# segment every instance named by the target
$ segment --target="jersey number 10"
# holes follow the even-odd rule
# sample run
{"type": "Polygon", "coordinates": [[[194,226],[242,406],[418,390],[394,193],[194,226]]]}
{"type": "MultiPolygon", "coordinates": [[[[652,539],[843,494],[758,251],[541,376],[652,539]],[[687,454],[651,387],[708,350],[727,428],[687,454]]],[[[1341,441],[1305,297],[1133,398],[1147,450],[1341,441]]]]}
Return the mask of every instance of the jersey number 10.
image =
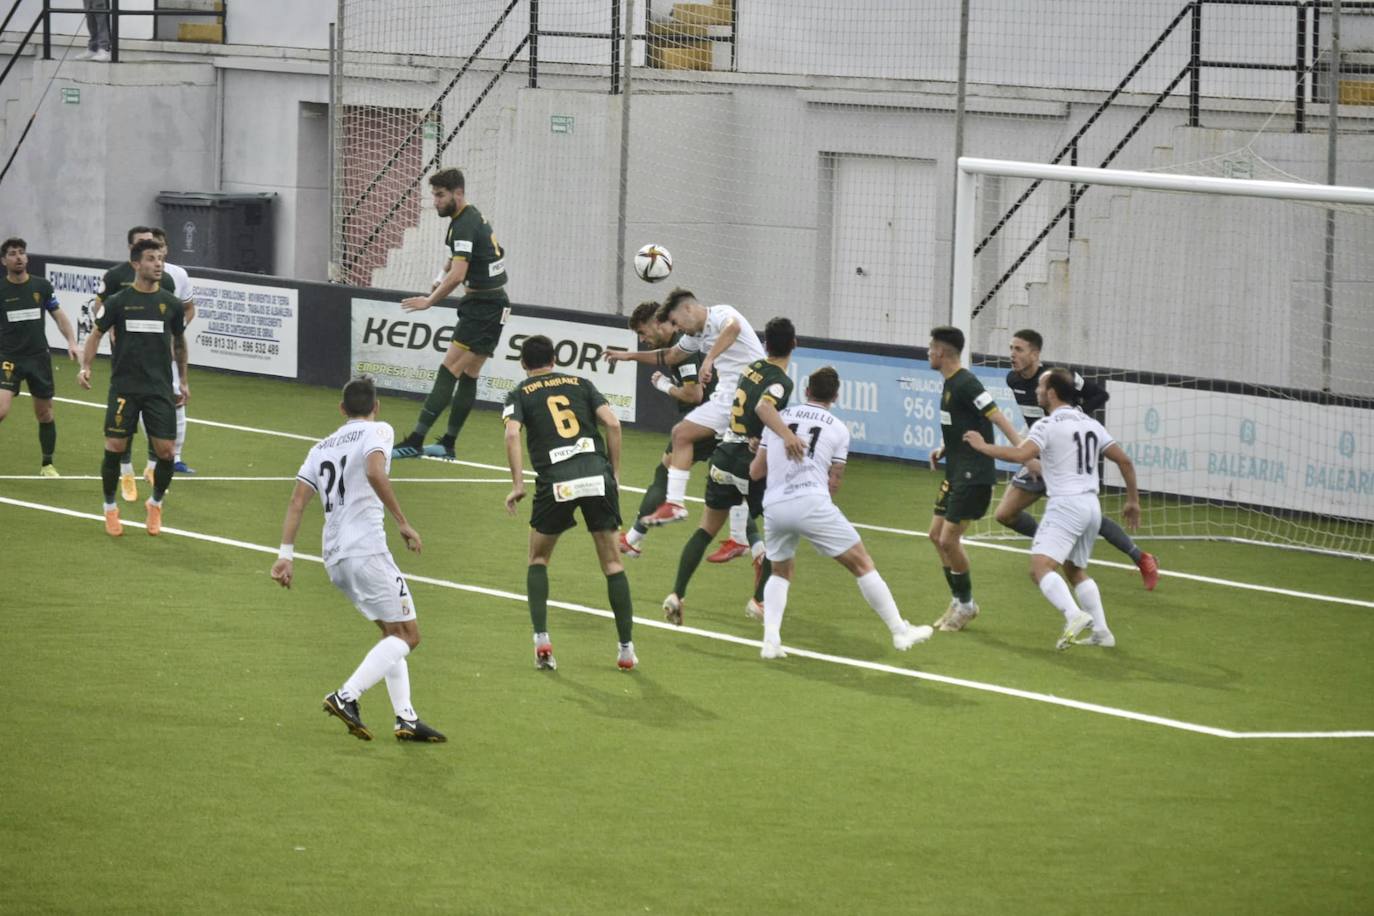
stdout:
{"type": "Polygon", "coordinates": [[[1090,431],[1083,436],[1078,432],[1074,432],[1072,436],[1077,450],[1077,470],[1080,475],[1086,474],[1091,475],[1095,473],[1095,464],[1098,455],[1097,438],[1094,432],[1090,431]]]}

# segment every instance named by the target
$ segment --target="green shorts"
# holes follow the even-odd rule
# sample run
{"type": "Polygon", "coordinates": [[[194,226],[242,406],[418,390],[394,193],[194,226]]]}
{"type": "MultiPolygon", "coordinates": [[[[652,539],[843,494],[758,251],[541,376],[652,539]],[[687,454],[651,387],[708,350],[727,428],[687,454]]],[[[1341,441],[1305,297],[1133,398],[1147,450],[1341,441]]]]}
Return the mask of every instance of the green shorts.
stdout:
{"type": "Polygon", "coordinates": [[[720,467],[713,461],[708,467],[708,474],[705,495],[705,504],[709,509],[726,510],[747,502],[750,516],[755,517],[761,516],[763,512],[762,502],[765,489],[765,480],[749,480],[747,494],[741,491],[737,484],[724,475],[728,474],[739,480],[738,475],[720,467]]]}
{"type": "Polygon", "coordinates": [[[55,393],[51,354],[45,353],[40,355],[13,357],[0,355],[0,390],[6,390],[18,394],[22,382],[27,382],[30,396],[40,399],[51,399],[55,393]]]}
{"type": "Polygon", "coordinates": [[[134,394],[122,395],[112,390],[109,395],[105,423],[105,437],[110,438],[128,438],[133,436],[141,417],[145,431],[149,438],[176,440],[176,407],[172,397],[160,394],[134,394]]]}
{"type": "MultiPolygon", "coordinates": [[[[694,445],[692,460],[693,464],[708,461],[714,452],[718,444],[718,440],[713,437],[709,437],[705,439],[696,441],[694,445]]],[[[664,450],[664,454],[671,454],[673,450],[671,440],[664,450]]]]}
{"type": "Polygon", "coordinates": [[[946,478],[942,483],[934,507],[934,515],[945,518],[948,522],[957,523],[981,519],[986,513],[991,501],[992,485],[961,483],[953,484],[946,478]]]}
{"type": "Polygon", "coordinates": [[[611,472],[607,470],[604,475],[605,495],[587,496],[560,501],[556,498],[553,482],[542,480],[536,482],[530,526],[541,534],[555,536],[575,526],[575,510],[580,508],[585,525],[590,532],[619,530],[621,523],[618,488],[611,472]]]}
{"type": "Polygon", "coordinates": [[[482,356],[489,357],[493,356],[499,343],[504,324],[509,316],[510,307],[508,298],[502,289],[471,292],[461,298],[456,309],[459,320],[452,339],[454,345],[482,356]]]}

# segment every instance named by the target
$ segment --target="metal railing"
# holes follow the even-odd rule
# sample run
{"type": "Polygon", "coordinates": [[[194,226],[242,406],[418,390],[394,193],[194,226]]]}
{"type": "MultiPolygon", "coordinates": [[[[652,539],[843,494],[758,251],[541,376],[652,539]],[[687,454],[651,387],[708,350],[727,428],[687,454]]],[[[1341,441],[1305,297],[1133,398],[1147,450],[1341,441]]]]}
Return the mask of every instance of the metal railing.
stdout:
{"type": "Polygon", "coordinates": [[[168,16],[180,18],[193,17],[218,17],[220,25],[226,29],[225,36],[227,41],[226,11],[224,7],[229,0],[221,0],[219,10],[191,10],[175,9],[125,10],[120,8],[120,0],[109,0],[109,10],[89,10],[84,7],[76,8],[53,7],[50,0],[43,0],[43,7],[38,19],[43,23],[42,56],[44,60],[52,60],[52,39],[51,18],[53,14],[78,14],[84,16],[88,14],[106,15],[110,16],[110,48],[111,62],[119,62],[119,25],[122,18],[132,16],[139,17],[148,16],[155,17],[168,16]]]}
{"type": "MultiPolygon", "coordinates": [[[[1186,77],[1188,81],[1188,127],[1201,127],[1201,74],[1206,68],[1281,71],[1294,73],[1294,133],[1306,133],[1306,105],[1318,99],[1315,75],[1326,68],[1320,62],[1320,13],[1339,2],[1342,8],[1374,9],[1374,0],[1189,0],[1077,131],[1054,155],[1049,164],[1060,164],[1066,155],[1072,155],[1072,164],[1077,164],[1079,142],[1184,21],[1189,18],[1189,61],[1157,96],[1097,166],[1107,168],[1186,77]],[[1209,5],[1228,6],[1292,7],[1295,11],[1294,63],[1215,60],[1202,57],[1203,7],[1209,5]]],[[[1053,215],[1022,252],[981,297],[971,314],[975,318],[1065,217],[1069,217],[1069,239],[1076,237],[1076,205],[1089,186],[1070,185],[1069,201],[1053,215]]],[[[1035,179],[975,247],[975,256],[984,250],[1043,183],[1035,179]]],[[[1352,71],[1348,65],[1342,64],[1343,71],[1352,71]]],[[[1374,68],[1360,68],[1373,73],[1374,68]]]]}

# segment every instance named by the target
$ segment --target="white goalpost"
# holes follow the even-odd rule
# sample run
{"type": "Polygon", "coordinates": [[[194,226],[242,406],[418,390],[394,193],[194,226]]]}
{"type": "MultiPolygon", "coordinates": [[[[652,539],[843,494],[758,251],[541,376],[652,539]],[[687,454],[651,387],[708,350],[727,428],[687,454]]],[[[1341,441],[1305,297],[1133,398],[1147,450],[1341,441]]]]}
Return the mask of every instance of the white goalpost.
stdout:
{"type": "MultiPolygon", "coordinates": [[[[1004,356],[1013,333],[1027,327],[1043,334],[1045,363],[1070,366],[1104,384],[1111,397],[1105,409],[1107,427],[1132,457],[1147,499],[1142,529],[1147,537],[1232,539],[1374,559],[1374,258],[1374,189],[1204,175],[1102,169],[963,157],[958,161],[951,322],[968,330],[972,352],[985,360],[1004,356]],[[1013,204],[1030,190],[1046,199],[1031,220],[1013,204]]],[[[983,523],[984,536],[1003,534],[994,523],[983,523]]],[[[1194,162],[1191,168],[1217,168],[1217,163],[1194,162]]],[[[1121,484],[1113,469],[1106,483],[1121,484]]]]}

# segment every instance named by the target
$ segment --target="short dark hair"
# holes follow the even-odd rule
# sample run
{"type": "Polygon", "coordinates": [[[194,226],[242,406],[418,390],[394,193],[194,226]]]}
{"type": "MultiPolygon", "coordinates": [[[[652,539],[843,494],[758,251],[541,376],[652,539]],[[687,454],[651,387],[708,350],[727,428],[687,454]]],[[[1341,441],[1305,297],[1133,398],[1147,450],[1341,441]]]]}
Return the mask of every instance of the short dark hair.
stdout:
{"type": "Polygon", "coordinates": [[[789,318],[778,316],[769,320],[765,327],[764,334],[765,350],[770,357],[780,357],[790,355],[796,346],[796,332],[793,323],[789,318]]]}
{"type": "Polygon", "coordinates": [[[629,318],[628,325],[629,329],[636,332],[645,325],[659,320],[657,316],[662,306],[657,301],[649,300],[638,304],[629,318]]]}
{"type": "Polygon", "coordinates": [[[130,256],[130,263],[141,261],[144,252],[151,251],[162,251],[162,244],[152,239],[143,239],[134,244],[130,256]]]}
{"type": "Polygon", "coordinates": [[[10,237],[0,244],[0,256],[7,256],[11,248],[17,248],[26,253],[27,248],[27,244],[24,239],[17,237],[10,237]]]}
{"type": "Polygon", "coordinates": [[[165,246],[167,239],[167,233],[160,227],[151,227],[147,230],[153,235],[154,239],[164,244],[165,246]]]}
{"type": "Polygon", "coordinates": [[[931,330],[930,335],[931,339],[951,347],[957,353],[962,353],[965,345],[965,336],[961,330],[952,326],[937,326],[931,330]]]}
{"type": "Polygon", "coordinates": [[[1073,372],[1063,367],[1058,367],[1048,370],[1044,375],[1048,388],[1054,391],[1058,399],[1065,404],[1076,405],[1079,400],[1079,394],[1076,386],[1073,372]]]}
{"type": "Polygon", "coordinates": [[[840,381],[837,371],[833,367],[827,366],[816,370],[808,377],[806,386],[808,395],[811,399],[828,403],[834,401],[838,396],[840,381]]]}
{"type": "Polygon", "coordinates": [[[127,244],[133,246],[135,236],[153,231],[152,227],[141,225],[132,226],[127,232],[126,237],[127,244]]]}
{"type": "Polygon", "coordinates": [[[1022,340],[1031,345],[1032,348],[1037,351],[1041,350],[1043,346],[1043,339],[1041,334],[1034,330],[1030,329],[1022,329],[1017,331],[1013,334],[1013,338],[1022,340]]]}
{"type": "Polygon", "coordinates": [[[695,295],[687,289],[679,287],[671,291],[666,298],[660,311],[661,320],[669,315],[681,305],[690,301],[697,301],[695,295]]]}
{"type": "Polygon", "coordinates": [[[436,171],[427,181],[432,188],[442,188],[450,191],[465,190],[465,178],[461,170],[455,167],[448,167],[436,171]]]}
{"type": "Polygon", "coordinates": [[[342,400],[344,411],[350,418],[365,417],[372,413],[377,404],[377,396],[375,382],[371,377],[365,375],[353,378],[342,388],[342,400]]]}
{"type": "Polygon", "coordinates": [[[532,335],[524,340],[521,346],[521,364],[525,369],[530,370],[553,366],[554,360],[555,348],[550,338],[544,335],[532,335]]]}

